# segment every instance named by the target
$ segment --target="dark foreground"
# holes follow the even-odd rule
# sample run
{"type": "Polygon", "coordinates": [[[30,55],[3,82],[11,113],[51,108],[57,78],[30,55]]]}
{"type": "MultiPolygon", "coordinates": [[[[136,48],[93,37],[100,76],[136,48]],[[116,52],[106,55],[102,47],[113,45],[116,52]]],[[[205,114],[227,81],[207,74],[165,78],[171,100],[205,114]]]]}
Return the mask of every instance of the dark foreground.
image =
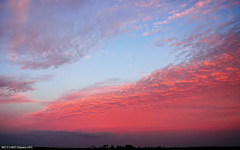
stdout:
{"type": "Polygon", "coordinates": [[[139,147],[138,148],[132,147],[127,147],[109,148],[103,147],[97,148],[93,147],[89,148],[66,148],[48,147],[20,147],[22,146],[16,147],[3,147],[1,146],[0,148],[3,149],[25,149],[42,150],[42,149],[46,150],[50,149],[51,150],[209,150],[207,149],[216,150],[240,150],[240,146],[238,147],[205,147],[143,147],[145,148],[139,147]]]}

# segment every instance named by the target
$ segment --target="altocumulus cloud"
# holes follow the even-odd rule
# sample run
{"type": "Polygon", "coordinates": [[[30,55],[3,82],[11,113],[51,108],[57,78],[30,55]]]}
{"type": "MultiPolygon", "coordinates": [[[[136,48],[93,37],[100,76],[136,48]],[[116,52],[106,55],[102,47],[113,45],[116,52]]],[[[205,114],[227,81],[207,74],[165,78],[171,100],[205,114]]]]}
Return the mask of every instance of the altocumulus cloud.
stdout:
{"type": "MultiPolygon", "coordinates": [[[[47,129],[51,130],[55,128],[60,129],[74,129],[78,130],[85,129],[98,129],[102,128],[108,130],[115,130],[107,127],[135,130],[140,130],[147,127],[152,128],[173,128],[204,127],[227,128],[232,128],[239,124],[239,96],[238,91],[240,83],[239,59],[240,50],[237,41],[238,37],[234,26],[222,34],[219,42],[204,41],[203,43],[199,43],[202,39],[190,41],[193,56],[184,58],[190,62],[188,63],[174,65],[170,65],[154,72],[147,77],[144,77],[134,84],[124,85],[109,90],[102,90],[106,92],[90,95],[89,96],[88,91],[78,91],[62,97],[62,103],[50,104],[44,110],[26,115],[28,119],[38,121],[38,124],[33,125],[40,129],[47,129]],[[177,125],[172,120],[178,121],[177,125]],[[40,126],[47,124],[44,128],[40,126]],[[96,122],[96,125],[90,122],[96,122]],[[201,61],[194,61],[201,59],[201,61]],[[71,124],[66,122],[72,122],[71,124]]],[[[110,85],[108,89],[111,89],[110,85]]]]}

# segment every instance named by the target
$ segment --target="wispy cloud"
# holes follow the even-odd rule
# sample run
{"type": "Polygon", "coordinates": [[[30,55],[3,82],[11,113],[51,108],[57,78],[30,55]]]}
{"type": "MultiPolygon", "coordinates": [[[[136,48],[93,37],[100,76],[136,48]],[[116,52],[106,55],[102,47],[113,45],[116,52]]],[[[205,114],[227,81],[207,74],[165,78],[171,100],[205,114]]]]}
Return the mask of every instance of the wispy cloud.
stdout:
{"type": "Polygon", "coordinates": [[[219,56],[225,53],[230,54],[235,53],[237,52],[239,47],[238,43],[239,37],[239,26],[238,28],[239,22],[239,16],[237,16],[230,21],[219,25],[214,28],[206,28],[199,30],[195,34],[191,34],[189,37],[179,40],[175,40],[175,42],[169,44],[177,49],[174,50],[178,50],[180,51],[183,49],[188,48],[188,51],[185,53],[179,53],[179,55],[175,58],[179,59],[183,59],[182,64],[183,62],[193,60],[198,61],[214,57],[221,57],[219,56]]]}
{"type": "Polygon", "coordinates": [[[40,102],[40,100],[36,100],[32,99],[31,98],[29,94],[23,94],[19,93],[17,94],[12,96],[8,96],[6,97],[0,96],[0,104],[13,103],[23,103],[36,102],[40,102]]]}
{"type": "Polygon", "coordinates": [[[44,76],[36,77],[31,77],[30,79],[26,79],[28,78],[24,76],[0,76],[0,103],[21,103],[32,102],[36,102],[39,100],[33,100],[31,99],[29,94],[23,94],[30,91],[37,90],[34,88],[34,84],[39,81],[45,81],[50,79],[54,76],[50,75],[42,75],[44,76]]]}
{"type": "Polygon", "coordinates": [[[25,92],[30,91],[35,89],[31,86],[37,81],[32,80],[28,81],[21,80],[18,78],[3,76],[1,76],[0,79],[0,85],[1,91],[0,95],[3,96],[9,96],[14,95],[20,92],[25,92]]]}
{"type": "Polygon", "coordinates": [[[5,20],[0,24],[1,38],[1,43],[4,48],[3,52],[7,54],[8,59],[14,64],[20,65],[22,69],[44,69],[61,66],[65,64],[69,64],[77,61],[85,56],[89,56],[90,52],[102,46],[105,41],[112,37],[130,30],[135,26],[143,21],[148,21],[155,17],[153,12],[147,10],[151,7],[155,7],[154,11],[159,11],[156,7],[161,7],[165,3],[159,1],[139,2],[130,2],[126,3],[120,2],[73,1],[66,2],[62,1],[49,1],[45,0],[41,1],[30,1],[25,0],[21,1],[5,1],[1,3],[1,17],[5,20]],[[139,7],[144,9],[142,9],[136,12],[139,7]],[[90,13],[88,8],[92,8],[90,13]],[[129,5],[133,3],[135,5],[129,5]],[[144,18],[143,20],[138,18],[144,18]]]}
{"type": "MultiPolygon", "coordinates": [[[[232,0],[230,1],[219,1],[205,0],[201,0],[197,2],[196,1],[195,5],[189,8],[184,8],[188,5],[182,3],[181,8],[182,6],[181,10],[176,11],[174,10],[168,13],[171,14],[165,19],[159,18],[160,21],[154,22],[154,26],[161,26],[164,24],[168,24],[173,21],[176,20],[180,19],[184,19],[188,18],[188,20],[193,20],[197,19],[200,20],[204,18],[206,14],[213,14],[223,9],[226,9],[237,6],[240,4],[235,2],[237,1],[232,0]]],[[[213,17],[215,15],[211,16],[213,17]]],[[[210,16],[209,18],[211,18],[210,16]]]]}
{"type": "MultiPolygon", "coordinates": [[[[9,54],[13,63],[21,65],[23,69],[44,69],[52,67],[56,67],[77,61],[97,46],[101,45],[103,41],[116,34],[121,32],[121,28],[128,24],[129,24],[130,18],[120,19],[126,15],[122,14],[119,14],[118,18],[114,17],[108,13],[108,9],[104,11],[105,4],[103,3],[84,1],[59,2],[43,1],[7,1],[0,4],[7,9],[1,9],[1,16],[5,18],[5,23],[0,27],[4,29],[0,31],[3,33],[2,39],[4,46],[9,54]],[[90,12],[81,6],[86,5],[92,8],[99,8],[97,9],[91,9],[95,12],[89,13],[90,12]],[[76,9],[77,5],[80,9],[76,9]],[[71,9],[71,11],[67,10],[71,9]]],[[[114,10],[110,12],[113,14],[118,15],[118,10],[114,10]]]]}
{"type": "Polygon", "coordinates": [[[205,1],[200,1],[195,4],[195,6],[191,6],[193,7],[187,9],[184,11],[176,13],[175,12],[170,16],[164,21],[156,23],[157,24],[163,24],[167,23],[167,22],[172,20],[174,19],[181,18],[191,13],[196,13],[203,7],[209,4],[210,2],[211,4],[211,0],[203,0],[205,1]]]}

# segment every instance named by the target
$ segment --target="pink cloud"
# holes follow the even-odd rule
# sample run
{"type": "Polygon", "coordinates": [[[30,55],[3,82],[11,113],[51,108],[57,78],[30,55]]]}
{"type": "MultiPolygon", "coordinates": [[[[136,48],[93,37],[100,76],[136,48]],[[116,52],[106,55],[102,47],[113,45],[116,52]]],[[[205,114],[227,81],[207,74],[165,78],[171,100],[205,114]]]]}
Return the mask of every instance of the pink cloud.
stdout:
{"type": "Polygon", "coordinates": [[[1,10],[4,20],[3,24],[1,24],[1,37],[4,41],[3,46],[5,47],[4,52],[9,54],[9,58],[13,64],[20,65],[22,69],[43,69],[54,68],[75,62],[82,58],[94,49],[102,45],[102,43],[111,37],[126,31],[126,26],[133,24],[133,20],[138,16],[132,12],[127,10],[128,14],[121,10],[124,9],[129,9],[128,6],[123,6],[119,9],[118,6],[106,9],[105,3],[101,3],[101,5],[97,5],[94,3],[73,1],[69,2],[36,1],[32,2],[28,1],[10,1],[1,3],[1,6],[5,8],[1,10]],[[98,8],[92,13],[85,9],[85,7],[98,8]],[[81,23],[86,21],[86,24],[81,23]],[[65,12],[62,11],[64,8],[65,12]]]}
{"type": "Polygon", "coordinates": [[[181,7],[186,7],[188,5],[186,4],[182,4],[181,7]]]}
{"type": "Polygon", "coordinates": [[[144,36],[148,36],[153,34],[157,32],[159,32],[160,29],[153,29],[155,30],[148,31],[143,33],[142,35],[144,36]]]}
{"type": "Polygon", "coordinates": [[[146,128],[162,129],[171,128],[171,129],[196,127],[197,128],[208,127],[221,128],[234,128],[240,123],[239,112],[239,94],[240,78],[239,63],[240,51],[239,44],[238,27],[233,26],[237,21],[233,21],[222,28],[222,33],[218,33],[218,28],[209,30],[204,30],[200,33],[193,34],[183,40],[178,44],[172,45],[179,47],[189,44],[191,45],[189,56],[178,56],[184,60],[189,62],[167,66],[154,72],[135,83],[121,86],[114,88],[111,86],[91,88],[84,91],[77,91],[63,96],[59,99],[62,103],[53,103],[48,105],[45,109],[25,116],[32,124],[32,128],[52,130],[101,130],[105,129],[112,130],[124,129],[133,130],[142,130],[146,128]]]}
{"type": "Polygon", "coordinates": [[[35,90],[35,89],[33,86],[36,82],[44,80],[48,80],[52,78],[52,75],[45,75],[39,77],[31,78],[27,80],[26,77],[22,76],[0,76],[0,103],[21,103],[34,102],[38,102],[38,100],[34,100],[30,99],[30,95],[24,93],[35,90]]]}
{"type": "Polygon", "coordinates": [[[51,104],[44,110],[34,113],[28,115],[31,119],[38,120],[41,125],[47,120],[52,122],[43,128],[52,130],[53,126],[59,130],[64,127],[56,124],[60,122],[73,122],[70,124],[64,125],[66,130],[96,129],[107,128],[107,127],[133,129],[134,126],[140,129],[144,127],[172,128],[182,128],[206,126],[211,126],[215,124],[215,127],[222,128],[221,122],[218,119],[225,115],[225,121],[229,122],[228,127],[233,127],[235,122],[239,120],[238,116],[232,114],[233,111],[238,111],[239,104],[237,87],[239,86],[240,80],[237,69],[228,69],[223,73],[216,72],[229,62],[221,59],[208,62],[214,65],[193,64],[187,66],[181,65],[166,67],[153,73],[149,76],[141,80],[134,85],[125,86],[118,90],[90,96],[84,99],[80,98],[70,101],[58,104],[51,104]],[[200,117],[197,120],[195,117],[196,115],[200,117]],[[209,72],[200,70],[209,70],[209,72]],[[210,121],[211,124],[205,123],[210,121]],[[176,127],[176,120],[178,123],[176,127]]]}
{"type": "MultiPolygon", "coordinates": [[[[157,25],[156,24],[160,25],[165,24],[172,20],[184,17],[185,16],[193,13],[197,13],[201,8],[209,4],[210,2],[211,4],[211,0],[207,0],[203,1],[200,1],[195,4],[195,6],[193,6],[190,8],[189,8],[184,11],[176,13],[176,11],[169,12],[171,15],[166,20],[160,21],[156,23],[153,24],[157,25]]],[[[184,7],[185,7],[185,4],[181,5],[184,7]]]]}
{"type": "Polygon", "coordinates": [[[43,60],[29,61],[22,60],[14,62],[14,64],[20,64],[18,63],[22,64],[21,70],[22,69],[46,69],[50,67],[57,67],[63,65],[67,63],[74,62],[74,60],[75,59],[71,58],[72,59],[60,56],[49,56],[48,59],[43,60]]]}
{"type": "Polygon", "coordinates": [[[14,78],[3,76],[1,76],[0,79],[0,90],[1,88],[0,96],[5,96],[14,95],[18,93],[19,92],[25,92],[30,91],[35,89],[33,88],[32,87],[32,83],[33,85],[36,81],[33,80],[31,81],[18,80],[16,77],[16,79],[14,78]]]}
{"type": "Polygon", "coordinates": [[[181,41],[177,41],[179,42],[172,43],[171,46],[179,46],[185,44],[181,41]]]}
{"type": "MultiPolygon", "coordinates": [[[[39,129],[44,130],[101,130],[106,129],[110,130],[127,129],[131,130],[156,129],[175,129],[179,128],[206,127],[222,128],[226,127],[231,128],[236,127],[240,123],[239,119],[239,87],[240,83],[239,58],[240,51],[239,44],[239,32],[236,21],[222,25],[221,32],[217,32],[219,28],[206,30],[201,33],[195,33],[186,38],[178,41],[174,38],[166,40],[169,42],[174,42],[171,46],[182,48],[191,47],[186,56],[179,55],[178,57],[190,63],[183,63],[176,65],[170,65],[156,71],[133,84],[117,86],[101,84],[105,86],[97,86],[69,93],[62,96],[57,99],[53,103],[49,103],[46,108],[40,111],[26,115],[25,119],[30,127],[35,130],[39,129]]],[[[23,66],[22,69],[44,69],[52,66],[57,67],[77,60],[82,57],[86,49],[92,48],[90,43],[82,46],[70,36],[75,33],[72,31],[63,35],[63,39],[56,41],[54,36],[44,41],[37,35],[42,30],[40,26],[40,30],[31,30],[24,36],[24,40],[14,35],[13,41],[17,46],[10,50],[15,61],[23,66]],[[37,45],[38,41],[32,41],[33,36],[35,40],[40,38],[40,48],[44,50],[33,49],[33,51],[21,49],[22,44],[31,43],[33,47],[37,45]],[[23,58],[29,55],[37,61],[21,59],[23,52],[23,58]],[[66,49],[76,48],[80,48],[79,52],[69,50],[65,53],[66,49]],[[51,52],[48,47],[57,46],[55,51],[51,52]],[[71,55],[72,52],[76,52],[76,58],[71,55]],[[58,43],[63,43],[59,48],[58,43]],[[41,57],[37,57],[40,53],[41,57]]],[[[3,92],[0,99],[0,103],[12,103],[37,102],[28,97],[30,96],[21,93],[33,90],[32,86],[36,81],[17,80],[12,78],[2,77],[0,80],[0,87],[3,92]]],[[[130,20],[124,21],[126,15],[118,14],[118,9],[111,9],[111,12],[119,15],[120,21],[116,21],[114,16],[109,15],[110,19],[114,22],[109,24],[103,15],[96,22],[93,20],[94,25],[98,26],[101,34],[97,37],[96,43],[101,42],[100,38],[106,38],[121,31],[117,29],[127,26],[130,20]]],[[[175,14],[176,18],[182,17],[191,13],[207,5],[210,1],[201,1],[187,11],[175,14]]],[[[91,31],[93,27],[83,26],[83,30],[77,31],[85,36],[79,38],[87,43],[92,40],[87,35],[96,34],[91,31]]],[[[151,7],[151,5],[139,5],[139,7],[151,7]]],[[[149,35],[155,32],[147,32],[142,35],[149,35]]],[[[185,52],[181,48],[180,52],[185,52]]]]}
{"type": "MultiPolygon", "coordinates": [[[[168,18],[162,21],[155,22],[154,25],[160,25],[168,23],[172,20],[173,20],[185,17],[185,16],[189,16],[190,18],[190,20],[200,19],[202,15],[204,15],[216,12],[219,10],[224,9],[226,9],[230,7],[235,7],[239,3],[235,4],[235,1],[219,1],[205,0],[201,0],[203,1],[198,1],[195,5],[190,8],[187,9],[181,12],[179,12],[177,13],[176,11],[168,12],[173,15],[171,15],[167,17],[168,18]]],[[[187,5],[183,4],[182,7],[184,7],[187,5]]]]}
{"type": "MultiPolygon", "coordinates": [[[[6,48],[2,50],[6,55],[6,59],[12,62],[12,64],[18,65],[23,69],[41,69],[56,68],[66,64],[70,64],[78,61],[102,45],[106,41],[115,36],[122,33],[129,32],[132,27],[141,26],[143,22],[153,19],[160,15],[164,14],[166,10],[159,9],[159,7],[170,5],[168,3],[160,1],[151,1],[132,2],[130,1],[124,3],[120,1],[119,2],[101,3],[85,1],[21,1],[13,2],[15,1],[4,2],[0,4],[3,9],[1,9],[1,15],[3,16],[4,20],[0,26],[1,38],[4,42],[1,44],[6,48]],[[92,12],[90,14],[88,8],[91,8],[92,12]]],[[[160,31],[157,29],[149,33],[147,32],[142,35],[147,35],[160,31]]]]}
{"type": "Polygon", "coordinates": [[[215,12],[221,9],[227,9],[225,8],[235,7],[240,4],[240,3],[237,2],[233,0],[225,1],[224,0],[222,1],[216,2],[214,6],[210,8],[208,8],[202,11],[201,13],[204,15],[214,12],[215,12]]]}
{"type": "Polygon", "coordinates": [[[74,100],[87,98],[92,96],[96,96],[102,93],[109,93],[114,91],[119,90],[122,88],[122,85],[108,85],[104,86],[100,86],[92,87],[81,90],[77,92],[72,92],[61,97],[55,100],[53,103],[55,103],[67,101],[74,101],[74,100]]]}
{"type": "Polygon", "coordinates": [[[150,16],[148,16],[142,20],[144,21],[145,22],[146,22],[152,19],[150,16]]]}
{"type": "Polygon", "coordinates": [[[195,4],[196,5],[188,9],[187,10],[180,13],[175,13],[171,16],[168,17],[168,20],[171,20],[176,18],[180,18],[189,14],[190,13],[199,11],[200,8],[209,4],[210,2],[211,4],[211,0],[207,0],[203,1],[200,1],[195,4]]]}
{"type": "MultiPolygon", "coordinates": [[[[2,33],[4,40],[4,52],[9,54],[9,59],[13,62],[12,64],[20,65],[22,69],[41,69],[56,68],[60,66],[78,61],[85,56],[92,52],[104,42],[112,37],[125,32],[129,32],[132,26],[136,27],[141,26],[142,21],[148,21],[156,18],[160,18],[166,14],[168,10],[158,9],[160,7],[170,7],[168,3],[160,1],[151,1],[131,2],[125,3],[121,2],[117,3],[113,3],[109,6],[104,3],[98,4],[85,1],[78,2],[76,1],[67,2],[57,1],[45,1],[41,2],[19,1],[15,2],[12,1],[8,2],[4,2],[0,5],[6,9],[2,9],[3,18],[6,18],[0,28],[0,32],[2,33]],[[85,9],[89,7],[94,8],[94,12],[90,13],[85,9]],[[62,12],[63,8],[67,12],[62,12]],[[87,25],[81,23],[85,21],[87,25]]],[[[173,19],[180,18],[189,14],[189,13],[194,14],[203,8],[208,8],[208,5],[212,3],[208,0],[197,2],[194,6],[181,12],[177,13],[177,9],[171,9],[173,14],[169,16],[166,20],[160,21],[153,25],[160,25],[169,23],[173,19]]],[[[159,32],[160,30],[157,26],[153,30],[149,29],[141,35],[146,36],[159,32]]]]}
{"type": "Polygon", "coordinates": [[[38,100],[34,100],[30,98],[30,95],[18,93],[19,94],[16,94],[12,96],[4,97],[0,96],[0,104],[4,104],[9,103],[7,104],[12,103],[26,103],[37,102],[41,102],[38,100]]]}
{"type": "Polygon", "coordinates": [[[171,14],[172,14],[180,10],[174,10],[168,13],[171,14]]]}
{"type": "Polygon", "coordinates": [[[222,37],[216,34],[212,34],[210,35],[209,35],[203,38],[196,42],[198,44],[203,43],[207,43],[209,45],[214,45],[220,43],[222,41],[222,37]]]}
{"type": "Polygon", "coordinates": [[[141,1],[135,2],[135,6],[140,7],[147,8],[151,7],[149,8],[161,7],[162,5],[163,4],[159,1],[155,0],[148,0],[146,1],[141,1]]]}
{"type": "Polygon", "coordinates": [[[174,38],[169,38],[165,41],[169,42],[176,41],[176,39],[174,38]]]}
{"type": "Polygon", "coordinates": [[[24,0],[20,1],[8,1],[8,4],[7,4],[13,12],[13,15],[17,18],[19,18],[20,22],[15,22],[17,21],[11,20],[11,21],[17,24],[21,24],[26,22],[28,18],[28,14],[30,2],[30,0],[24,0]]]}
{"type": "MultiPolygon", "coordinates": [[[[96,130],[94,129],[102,130],[108,128],[108,130],[126,129],[131,130],[139,130],[146,128],[157,127],[157,129],[168,128],[174,129],[181,128],[188,128],[192,127],[201,128],[201,127],[230,128],[236,127],[240,118],[233,112],[239,112],[238,91],[240,83],[240,75],[238,67],[240,61],[235,61],[239,56],[238,52],[225,51],[225,53],[212,56],[212,52],[208,52],[212,59],[199,62],[192,62],[188,64],[170,65],[154,72],[150,75],[143,78],[134,84],[125,85],[111,91],[103,91],[98,94],[94,94],[84,98],[78,97],[70,97],[73,95],[67,95],[61,98],[74,99],[73,101],[68,101],[61,103],[50,104],[45,109],[38,112],[27,115],[27,118],[39,122],[33,126],[39,129],[46,129],[50,130],[54,129],[77,130],[96,130]],[[67,125],[66,122],[72,122],[67,125]]],[[[76,92],[75,95],[81,94],[81,92],[76,92]]]]}
{"type": "Polygon", "coordinates": [[[238,22],[239,17],[235,17],[230,21],[226,23],[220,25],[214,28],[201,29],[197,27],[196,31],[198,31],[194,34],[192,34],[188,37],[180,41],[176,40],[174,43],[170,43],[170,46],[172,46],[179,51],[178,56],[176,56],[176,59],[186,61],[193,60],[198,61],[203,60],[208,58],[206,57],[211,57],[214,55],[220,55],[224,53],[235,53],[236,49],[238,49],[238,41],[239,37],[236,35],[240,34],[238,32],[238,27],[234,25],[238,22]],[[186,51],[182,50],[182,49],[186,49],[184,50],[186,51]]]}

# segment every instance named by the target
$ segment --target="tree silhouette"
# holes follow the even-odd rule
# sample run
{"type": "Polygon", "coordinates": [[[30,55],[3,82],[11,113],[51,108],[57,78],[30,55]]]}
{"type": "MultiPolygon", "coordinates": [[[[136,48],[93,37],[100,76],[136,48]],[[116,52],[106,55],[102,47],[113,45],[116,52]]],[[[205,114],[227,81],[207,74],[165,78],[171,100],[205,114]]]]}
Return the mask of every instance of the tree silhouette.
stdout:
{"type": "Polygon", "coordinates": [[[125,145],[125,149],[134,149],[135,147],[131,145],[125,145]]]}
{"type": "Polygon", "coordinates": [[[114,149],[114,147],[115,146],[111,145],[110,149],[114,149]]]}
{"type": "Polygon", "coordinates": [[[96,149],[96,148],[93,144],[91,147],[92,150],[96,149]]]}

